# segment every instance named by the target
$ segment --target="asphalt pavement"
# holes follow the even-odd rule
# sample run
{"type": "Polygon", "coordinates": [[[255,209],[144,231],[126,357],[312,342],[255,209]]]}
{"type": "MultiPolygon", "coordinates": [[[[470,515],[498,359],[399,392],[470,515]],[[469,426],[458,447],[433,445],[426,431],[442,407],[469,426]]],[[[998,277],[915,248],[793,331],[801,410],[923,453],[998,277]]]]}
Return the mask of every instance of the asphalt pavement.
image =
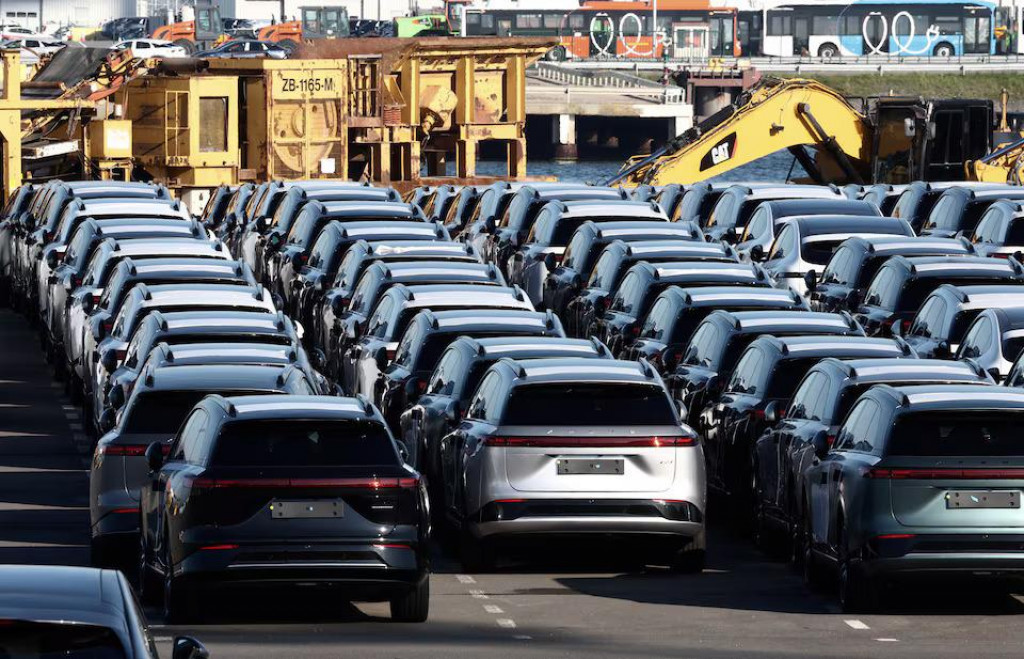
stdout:
{"type": "MultiPolygon", "coordinates": [[[[298,590],[239,596],[222,592],[211,623],[188,628],[163,626],[158,610],[147,611],[163,657],[170,657],[170,639],[185,632],[206,642],[214,659],[251,659],[363,657],[710,657],[1020,657],[1024,646],[1024,605],[1012,588],[940,584],[908,585],[886,595],[886,613],[860,616],[840,614],[830,593],[811,593],[787,565],[763,555],[725,524],[711,524],[708,568],[702,575],[684,576],[637,567],[627,547],[607,548],[600,539],[560,547],[541,542],[526,554],[509,555],[499,570],[489,574],[463,574],[456,559],[439,547],[435,554],[430,621],[424,624],[391,624],[386,604],[347,604],[340,593],[298,590]]],[[[87,451],[79,414],[45,364],[34,332],[21,316],[0,309],[0,563],[88,564],[87,451]]]]}

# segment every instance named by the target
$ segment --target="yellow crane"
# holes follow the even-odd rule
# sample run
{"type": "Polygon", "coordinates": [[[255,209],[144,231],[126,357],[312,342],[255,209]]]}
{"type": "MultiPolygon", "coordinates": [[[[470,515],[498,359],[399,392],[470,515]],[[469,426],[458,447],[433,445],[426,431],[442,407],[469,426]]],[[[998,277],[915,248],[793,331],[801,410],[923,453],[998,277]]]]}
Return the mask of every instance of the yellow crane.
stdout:
{"type": "Polygon", "coordinates": [[[874,97],[861,100],[860,109],[838,92],[814,80],[767,78],[731,105],[673,139],[666,147],[648,156],[633,156],[610,182],[626,185],[684,183],[703,181],[787,148],[815,181],[823,183],[905,183],[915,180],[961,180],[967,176],[966,162],[980,159],[992,148],[992,102],[983,100],[926,100],[912,97],[874,97]]]}

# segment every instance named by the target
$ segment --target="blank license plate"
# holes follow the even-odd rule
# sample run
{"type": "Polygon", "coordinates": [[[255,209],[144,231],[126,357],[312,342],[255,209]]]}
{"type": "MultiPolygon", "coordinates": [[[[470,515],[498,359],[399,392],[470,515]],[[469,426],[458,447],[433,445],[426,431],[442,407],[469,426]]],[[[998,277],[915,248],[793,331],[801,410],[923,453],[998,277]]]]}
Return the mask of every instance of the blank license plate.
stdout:
{"type": "Polygon", "coordinates": [[[570,459],[557,459],[557,474],[564,475],[603,474],[620,475],[624,473],[624,459],[580,459],[570,458],[570,459]]]}
{"type": "Polygon", "coordinates": [[[344,516],[344,502],[340,499],[330,499],[332,500],[283,501],[279,500],[272,502],[271,507],[272,519],[325,518],[340,518],[344,516]]]}
{"type": "Polygon", "coordinates": [[[951,490],[946,493],[946,505],[947,509],[974,508],[1020,509],[1020,491],[992,491],[964,490],[951,490]]]}

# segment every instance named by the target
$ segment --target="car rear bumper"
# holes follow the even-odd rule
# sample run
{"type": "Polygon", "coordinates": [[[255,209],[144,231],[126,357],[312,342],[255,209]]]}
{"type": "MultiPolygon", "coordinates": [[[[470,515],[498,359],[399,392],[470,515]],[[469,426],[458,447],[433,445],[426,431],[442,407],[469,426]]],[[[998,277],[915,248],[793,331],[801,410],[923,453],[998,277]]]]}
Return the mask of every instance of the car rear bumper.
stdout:
{"type": "Polygon", "coordinates": [[[690,502],[654,500],[619,500],[535,499],[490,502],[482,508],[471,524],[472,534],[481,537],[530,534],[566,536],[588,534],[676,536],[690,538],[699,536],[704,530],[704,516],[700,508],[690,502]]]}
{"type": "Polygon", "coordinates": [[[925,574],[975,574],[979,573],[1002,574],[1024,574],[1024,533],[921,534],[905,533],[879,537],[871,541],[864,564],[866,572],[875,576],[925,574]]]}
{"type": "Polygon", "coordinates": [[[252,544],[239,546],[228,543],[197,549],[178,564],[174,570],[175,576],[201,581],[231,584],[340,586],[362,592],[362,596],[378,596],[386,600],[388,594],[403,592],[426,577],[429,571],[429,562],[425,553],[413,545],[392,545],[381,541],[376,543],[344,543],[297,545],[252,544]]]}

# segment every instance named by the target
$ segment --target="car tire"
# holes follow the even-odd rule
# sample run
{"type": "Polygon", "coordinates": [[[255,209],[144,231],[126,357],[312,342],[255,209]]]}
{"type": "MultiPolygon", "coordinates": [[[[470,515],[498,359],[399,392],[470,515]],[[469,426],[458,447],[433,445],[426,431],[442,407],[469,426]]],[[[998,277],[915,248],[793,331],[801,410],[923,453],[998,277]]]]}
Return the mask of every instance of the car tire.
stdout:
{"type": "Polygon", "coordinates": [[[839,543],[838,592],[840,607],[844,613],[870,613],[876,611],[878,607],[878,602],[876,584],[864,571],[861,561],[852,558],[849,554],[846,530],[843,525],[839,543]]]}
{"type": "Polygon", "coordinates": [[[181,578],[175,578],[168,565],[163,588],[163,606],[165,623],[171,625],[192,623],[201,620],[200,601],[195,595],[194,585],[189,583],[181,578]]]}
{"type": "Polygon", "coordinates": [[[493,544],[483,539],[474,537],[467,529],[463,528],[460,532],[459,545],[459,558],[465,571],[477,573],[488,572],[494,569],[495,563],[493,552],[494,548],[493,544]]]}
{"type": "Polygon", "coordinates": [[[420,583],[403,595],[390,601],[390,609],[392,618],[395,622],[414,623],[421,623],[426,621],[429,615],[430,585],[429,575],[420,583]]]}

